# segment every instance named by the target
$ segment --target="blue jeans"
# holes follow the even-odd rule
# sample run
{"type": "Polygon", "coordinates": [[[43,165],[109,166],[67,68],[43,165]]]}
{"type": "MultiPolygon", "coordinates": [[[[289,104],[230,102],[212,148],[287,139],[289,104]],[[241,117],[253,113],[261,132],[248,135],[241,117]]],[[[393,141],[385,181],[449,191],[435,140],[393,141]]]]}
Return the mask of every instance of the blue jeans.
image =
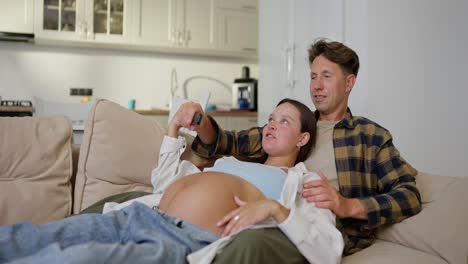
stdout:
{"type": "Polygon", "coordinates": [[[186,256],[217,240],[218,236],[206,230],[138,203],[134,203],[124,209],[106,214],[86,214],[73,216],[59,221],[41,225],[35,225],[26,222],[0,227],[0,263],[11,261],[18,263],[186,263],[186,256]]]}

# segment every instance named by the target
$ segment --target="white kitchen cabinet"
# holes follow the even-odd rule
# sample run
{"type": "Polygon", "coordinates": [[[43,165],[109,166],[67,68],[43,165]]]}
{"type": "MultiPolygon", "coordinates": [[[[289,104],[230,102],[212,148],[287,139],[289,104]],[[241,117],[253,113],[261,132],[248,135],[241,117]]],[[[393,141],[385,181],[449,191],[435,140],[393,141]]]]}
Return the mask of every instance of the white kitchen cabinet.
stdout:
{"type": "Polygon", "coordinates": [[[218,35],[218,49],[228,51],[246,52],[256,54],[258,49],[258,12],[246,12],[237,10],[225,9],[217,9],[218,35]]]}
{"type": "Polygon", "coordinates": [[[33,33],[34,27],[34,4],[33,0],[0,0],[0,32],[27,33],[33,33]]]}
{"type": "Polygon", "coordinates": [[[216,46],[214,35],[214,5],[213,0],[199,0],[195,1],[185,0],[136,0],[134,12],[135,22],[133,28],[133,43],[147,46],[195,49],[214,49],[216,46]]]}
{"type": "Polygon", "coordinates": [[[106,43],[130,43],[131,15],[131,0],[35,0],[35,35],[37,39],[48,39],[106,43]]]}
{"type": "Polygon", "coordinates": [[[133,10],[133,15],[135,19],[133,25],[132,43],[136,44],[147,45],[172,46],[172,30],[173,16],[174,16],[171,4],[172,0],[134,0],[135,7],[133,10]]]}
{"type": "Polygon", "coordinates": [[[238,0],[234,1],[210,0],[55,0],[34,0],[35,19],[34,24],[34,32],[38,43],[45,43],[59,41],[65,41],[69,43],[85,43],[89,46],[102,43],[115,44],[125,44],[118,47],[163,52],[214,55],[234,57],[256,57],[257,53],[258,33],[258,1],[238,0]]]}
{"type": "Polygon", "coordinates": [[[218,49],[226,51],[241,52],[249,54],[256,55],[258,48],[258,0],[216,0],[216,17],[218,28],[218,32],[217,36],[218,42],[218,49]]]}
{"type": "Polygon", "coordinates": [[[185,18],[183,22],[187,38],[188,38],[186,47],[192,49],[206,49],[211,50],[215,49],[217,44],[216,42],[215,35],[217,34],[215,26],[214,7],[214,0],[199,0],[195,1],[191,0],[183,0],[186,4],[185,11],[185,18]]]}
{"type": "Polygon", "coordinates": [[[233,9],[247,11],[253,11],[257,12],[258,10],[258,0],[217,0],[216,3],[216,7],[220,8],[233,9]]]}

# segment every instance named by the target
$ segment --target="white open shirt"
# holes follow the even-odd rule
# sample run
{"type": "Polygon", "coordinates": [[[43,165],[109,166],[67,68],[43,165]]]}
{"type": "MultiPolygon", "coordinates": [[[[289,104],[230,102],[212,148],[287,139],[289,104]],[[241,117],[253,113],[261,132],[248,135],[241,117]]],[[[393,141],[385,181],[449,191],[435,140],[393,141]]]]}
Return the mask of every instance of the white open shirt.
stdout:
{"type": "MultiPolygon", "coordinates": [[[[303,182],[321,178],[315,173],[307,171],[305,165],[301,162],[288,170],[288,175],[283,186],[279,202],[291,211],[289,215],[281,224],[276,224],[273,218],[245,229],[250,229],[270,227],[277,227],[291,240],[306,259],[311,263],[340,263],[344,244],[342,235],[336,227],[335,216],[330,210],[317,208],[313,203],[308,203],[301,195],[303,182]]],[[[201,172],[193,163],[179,159],[186,148],[185,137],[174,138],[165,136],[162,143],[159,156],[158,166],[152,171],[151,180],[153,187],[153,194],[131,200],[121,204],[113,203],[105,203],[103,213],[120,209],[136,201],[141,202],[151,207],[158,205],[163,193],[173,182],[182,177],[201,172]]],[[[187,256],[188,263],[204,263],[209,264],[214,258],[233,238],[236,234],[221,238],[209,245],[187,256]]],[[[230,156],[221,159],[236,159],[230,156]]],[[[209,167],[203,171],[210,171],[209,167]]]]}

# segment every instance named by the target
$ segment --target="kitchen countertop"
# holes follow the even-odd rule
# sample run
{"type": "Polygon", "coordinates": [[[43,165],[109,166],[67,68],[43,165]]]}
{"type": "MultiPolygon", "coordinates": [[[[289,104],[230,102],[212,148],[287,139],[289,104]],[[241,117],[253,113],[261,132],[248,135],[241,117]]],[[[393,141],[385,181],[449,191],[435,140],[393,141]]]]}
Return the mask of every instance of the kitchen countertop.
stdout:
{"type": "Polygon", "coordinates": [[[7,112],[33,112],[35,111],[34,107],[30,106],[0,106],[0,111],[7,112]]]}
{"type": "MultiPolygon", "coordinates": [[[[258,113],[256,111],[240,110],[214,110],[216,111],[211,111],[205,112],[208,114],[212,116],[231,116],[250,117],[257,117],[258,113]]],[[[169,115],[169,111],[167,110],[151,109],[153,110],[133,110],[136,112],[143,115],[169,115]]]]}

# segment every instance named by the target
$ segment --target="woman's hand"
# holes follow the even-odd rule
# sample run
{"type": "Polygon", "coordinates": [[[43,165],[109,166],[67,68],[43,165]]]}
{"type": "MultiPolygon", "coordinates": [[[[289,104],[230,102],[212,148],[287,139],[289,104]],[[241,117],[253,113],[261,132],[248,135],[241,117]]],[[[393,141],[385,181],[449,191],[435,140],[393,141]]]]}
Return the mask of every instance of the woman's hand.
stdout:
{"type": "Polygon", "coordinates": [[[277,223],[283,222],[289,215],[289,210],[287,209],[277,202],[272,200],[266,199],[248,203],[235,196],[234,201],[240,207],[230,212],[220,220],[217,224],[218,227],[225,226],[222,236],[227,236],[235,233],[245,227],[253,225],[263,221],[271,217],[273,217],[277,223]]]}
{"type": "Polygon", "coordinates": [[[181,105],[169,124],[168,131],[168,135],[172,137],[178,137],[178,132],[181,127],[184,127],[190,130],[196,131],[198,129],[198,125],[191,124],[196,112],[203,115],[204,113],[200,105],[200,104],[191,101],[185,103],[181,105]]]}

